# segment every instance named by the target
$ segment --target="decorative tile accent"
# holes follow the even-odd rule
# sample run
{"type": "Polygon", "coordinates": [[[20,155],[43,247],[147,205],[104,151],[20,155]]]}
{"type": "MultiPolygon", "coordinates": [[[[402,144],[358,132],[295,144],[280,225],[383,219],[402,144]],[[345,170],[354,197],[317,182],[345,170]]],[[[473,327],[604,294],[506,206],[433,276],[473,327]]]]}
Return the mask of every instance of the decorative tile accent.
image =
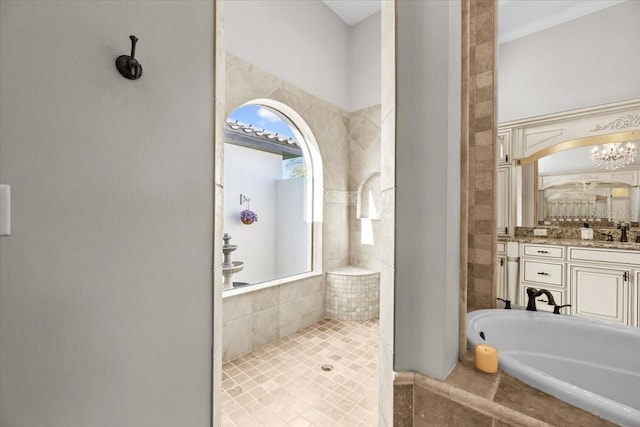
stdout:
{"type": "Polygon", "coordinates": [[[333,204],[352,206],[356,206],[356,191],[348,191],[336,190],[324,189],[324,203],[333,204]]]}
{"type": "MultiPolygon", "coordinates": [[[[492,307],[495,296],[494,286],[486,286],[488,276],[491,283],[496,283],[495,258],[495,248],[497,239],[494,185],[496,181],[497,166],[496,149],[495,73],[496,65],[496,2],[484,0],[463,0],[463,92],[462,96],[463,112],[463,121],[462,174],[463,184],[462,205],[468,215],[462,215],[461,230],[468,236],[461,240],[461,246],[467,249],[467,253],[461,255],[461,265],[463,269],[461,288],[461,307],[466,306],[468,310],[492,307]],[[482,272],[482,277],[478,276],[478,272],[482,272]]],[[[461,351],[464,354],[464,315],[461,314],[461,329],[460,333],[461,351]]]]}
{"type": "Polygon", "coordinates": [[[360,321],[373,319],[379,317],[380,299],[380,273],[362,270],[356,274],[349,272],[327,272],[326,277],[327,286],[326,301],[326,317],[339,320],[356,320],[360,321]]]}

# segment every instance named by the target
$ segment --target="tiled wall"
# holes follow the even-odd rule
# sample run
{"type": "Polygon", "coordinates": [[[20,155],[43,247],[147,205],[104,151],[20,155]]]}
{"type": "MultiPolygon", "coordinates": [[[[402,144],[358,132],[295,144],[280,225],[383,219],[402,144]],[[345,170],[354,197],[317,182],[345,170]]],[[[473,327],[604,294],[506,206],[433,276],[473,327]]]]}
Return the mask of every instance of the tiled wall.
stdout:
{"type": "Polygon", "coordinates": [[[225,362],[252,351],[269,342],[289,335],[320,320],[324,317],[324,292],[323,275],[309,278],[243,294],[223,298],[222,359],[225,362]]]}
{"type": "Polygon", "coordinates": [[[364,269],[358,272],[352,271],[345,273],[338,270],[327,272],[326,277],[327,286],[326,293],[326,317],[338,320],[346,320],[361,321],[374,319],[379,317],[380,289],[380,277],[379,273],[364,269]]]}
{"type": "MultiPolygon", "coordinates": [[[[223,254],[221,250],[213,252],[213,290],[212,313],[213,336],[212,361],[212,393],[214,397],[212,401],[212,422],[214,426],[220,426],[221,420],[221,414],[220,399],[216,397],[221,395],[222,372],[222,301],[219,297],[222,293],[222,272],[223,254]]],[[[222,0],[213,1],[215,12],[215,59],[214,68],[215,72],[214,81],[214,142],[223,141],[224,130],[224,122],[226,118],[223,102],[225,89],[225,74],[223,65],[225,61],[223,42],[223,21],[222,0]]],[[[222,156],[223,144],[214,143],[214,155],[215,159],[214,166],[214,218],[222,218],[223,212],[222,207],[223,181],[222,156]]],[[[214,230],[213,241],[220,242],[223,236],[222,222],[214,220],[214,230]]]]}
{"type": "MultiPolygon", "coordinates": [[[[361,183],[374,173],[380,173],[380,164],[381,134],[380,130],[381,118],[381,105],[376,105],[350,114],[349,129],[350,138],[349,145],[350,160],[349,173],[349,186],[352,191],[357,191],[361,183]]],[[[372,220],[371,225],[373,236],[373,244],[362,244],[362,221],[356,218],[356,206],[351,206],[349,210],[349,265],[371,269],[379,272],[380,254],[381,222],[377,220],[372,220]]],[[[380,205],[375,207],[380,210],[380,205]]]]}
{"type": "Polygon", "coordinates": [[[395,68],[396,46],[396,1],[386,1],[382,3],[381,20],[382,33],[381,72],[382,90],[381,111],[381,170],[381,214],[380,233],[381,237],[380,264],[380,290],[379,397],[379,427],[390,427],[394,424],[393,415],[393,374],[394,318],[395,220],[395,145],[396,121],[396,93],[395,88],[396,72],[395,68]]]}
{"type": "Polygon", "coordinates": [[[495,62],[496,48],[496,0],[463,0],[463,122],[463,146],[463,182],[466,167],[466,183],[463,187],[463,196],[466,187],[467,223],[467,269],[466,294],[468,310],[493,307],[495,295],[495,272],[497,235],[496,228],[496,201],[494,191],[497,164],[496,153],[496,93],[495,62]]]}

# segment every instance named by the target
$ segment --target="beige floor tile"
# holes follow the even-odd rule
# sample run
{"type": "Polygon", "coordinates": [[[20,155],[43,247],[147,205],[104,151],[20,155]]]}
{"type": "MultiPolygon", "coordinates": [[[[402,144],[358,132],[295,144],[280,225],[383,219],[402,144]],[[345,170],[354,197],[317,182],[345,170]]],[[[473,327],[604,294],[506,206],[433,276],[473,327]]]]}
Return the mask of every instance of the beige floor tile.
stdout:
{"type": "Polygon", "coordinates": [[[311,422],[302,416],[299,416],[293,420],[289,423],[289,426],[294,427],[308,427],[312,425],[311,422]]]}
{"type": "Polygon", "coordinates": [[[296,427],[373,426],[377,424],[378,330],[378,321],[354,322],[325,319],[290,336],[266,345],[255,351],[223,365],[222,422],[223,427],[282,426],[296,427]],[[326,364],[334,365],[332,371],[323,371],[321,367],[326,364]]]}

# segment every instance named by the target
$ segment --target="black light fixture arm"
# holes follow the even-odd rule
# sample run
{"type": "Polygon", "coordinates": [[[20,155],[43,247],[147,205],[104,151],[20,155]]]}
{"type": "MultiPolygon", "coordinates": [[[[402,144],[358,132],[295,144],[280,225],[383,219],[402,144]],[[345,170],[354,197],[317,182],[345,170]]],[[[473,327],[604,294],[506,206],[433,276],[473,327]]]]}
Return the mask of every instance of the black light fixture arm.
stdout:
{"type": "Polygon", "coordinates": [[[122,76],[128,79],[132,80],[136,80],[140,78],[143,74],[143,70],[141,65],[135,58],[135,50],[138,39],[135,35],[130,35],[131,45],[131,55],[123,55],[119,56],[116,60],[116,67],[122,76]]]}

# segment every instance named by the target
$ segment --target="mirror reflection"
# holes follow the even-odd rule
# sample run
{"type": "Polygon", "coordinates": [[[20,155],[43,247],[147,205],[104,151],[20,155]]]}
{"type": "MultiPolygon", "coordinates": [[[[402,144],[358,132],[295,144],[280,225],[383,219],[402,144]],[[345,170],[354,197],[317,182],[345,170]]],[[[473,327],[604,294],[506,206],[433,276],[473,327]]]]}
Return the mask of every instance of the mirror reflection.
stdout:
{"type": "MultiPolygon", "coordinates": [[[[592,153],[595,148],[598,154],[602,151],[601,146],[592,146],[578,147],[558,152],[537,160],[537,206],[536,213],[537,223],[541,225],[564,225],[589,222],[599,223],[606,222],[637,222],[640,208],[639,188],[635,179],[640,169],[640,164],[635,156],[630,156],[627,164],[619,166],[600,163],[601,168],[593,158],[592,153]]],[[[532,209],[526,205],[524,209],[532,209]]]]}

